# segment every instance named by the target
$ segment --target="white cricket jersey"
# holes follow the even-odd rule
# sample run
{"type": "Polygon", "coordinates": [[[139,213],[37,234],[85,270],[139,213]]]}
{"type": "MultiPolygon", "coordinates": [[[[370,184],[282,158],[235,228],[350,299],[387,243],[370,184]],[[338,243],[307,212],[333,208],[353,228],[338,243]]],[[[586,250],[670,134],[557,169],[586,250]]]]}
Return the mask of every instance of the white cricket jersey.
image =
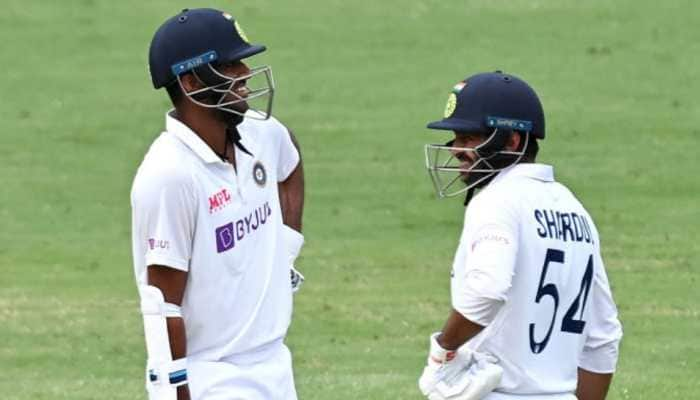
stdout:
{"type": "Polygon", "coordinates": [[[299,156],[285,127],[273,118],[263,121],[246,118],[238,127],[242,143],[252,156],[235,147],[236,170],[232,164],[222,161],[200,137],[169,113],[166,117],[166,130],[152,144],[137,172],[131,192],[133,257],[137,284],[147,284],[146,266],[162,265],[189,272],[182,305],[182,312],[187,334],[187,355],[189,360],[215,361],[226,357],[251,351],[284,337],[290,323],[292,304],[288,259],[282,239],[283,225],[279,201],[277,183],[286,179],[298,164],[299,156]]]}
{"type": "Polygon", "coordinates": [[[594,372],[609,373],[615,370],[619,343],[622,333],[600,252],[599,236],[591,217],[582,205],[566,187],[554,181],[552,167],[540,164],[518,164],[499,173],[494,180],[473,198],[465,213],[465,224],[453,265],[451,289],[453,307],[468,319],[487,328],[467,343],[468,347],[496,355],[505,371],[498,392],[517,394],[552,394],[572,392],[576,389],[578,367],[594,372]]]}

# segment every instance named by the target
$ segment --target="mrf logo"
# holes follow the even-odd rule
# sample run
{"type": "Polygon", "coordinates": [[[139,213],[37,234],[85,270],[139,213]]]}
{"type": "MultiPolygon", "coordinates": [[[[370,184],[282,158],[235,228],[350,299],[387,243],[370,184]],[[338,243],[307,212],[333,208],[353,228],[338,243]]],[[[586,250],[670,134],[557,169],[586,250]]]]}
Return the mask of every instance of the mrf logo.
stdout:
{"type": "Polygon", "coordinates": [[[209,197],[209,213],[211,214],[220,210],[230,204],[232,199],[230,194],[227,189],[224,188],[216,193],[209,197]]]}

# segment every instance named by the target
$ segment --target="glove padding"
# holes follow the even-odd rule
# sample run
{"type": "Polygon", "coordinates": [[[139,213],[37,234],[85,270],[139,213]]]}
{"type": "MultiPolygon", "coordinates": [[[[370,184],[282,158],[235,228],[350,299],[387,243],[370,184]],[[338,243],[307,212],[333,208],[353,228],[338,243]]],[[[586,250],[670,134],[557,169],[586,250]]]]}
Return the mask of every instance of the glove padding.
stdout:
{"type": "Polygon", "coordinates": [[[294,263],[299,254],[304,243],[304,237],[301,233],[286,225],[283,225],[283,234],[282,238],[285,248],[290,268],[290,276],[292,291],[294,294],[299,290],[305,279],[303,275],[295,268],[294,263]]]}
{"type": "Polygon", "coordinates": [[[474,352],[464,347],[456,351],[449,351],[442,348],[436,340],[440,333],[436,333],[431,336],[430,353],[427,364],[419,381],[419,387],[422,393],[430,400],[480,400],[495,389],[500,382],[503,372],[502,368],[497,363],[497,359],[489,354],[474,352]]]}
{"type": "Polygon", "coordinates": [[[302,273],[295,269],[294,265],[290,266],[290,276],[291,280],[292,292],[295,293],[299,290],[305,279],[302,273]]]}

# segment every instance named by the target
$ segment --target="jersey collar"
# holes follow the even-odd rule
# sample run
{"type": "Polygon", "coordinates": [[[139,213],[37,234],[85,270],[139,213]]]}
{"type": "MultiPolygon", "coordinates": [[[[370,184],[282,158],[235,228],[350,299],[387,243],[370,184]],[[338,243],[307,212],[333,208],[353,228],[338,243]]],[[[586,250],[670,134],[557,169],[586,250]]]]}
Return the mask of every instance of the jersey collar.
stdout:
{"type": "Polygon", "coordinates": [[[518,177],[525,177],[545,182],[554,182],[553,168],[551,165],[531,163],[520,163],[509,167],[499,172],[492,182],[493,183],[507,179],[518,177]]]}
{"type": "Polygon", "coordinates": [[[174,135],[188,147],[206,163],[211,163],[222,162],[222,161],[217,154],[193,131],[186,125],[177,119],[172,115],[175,110],[171,110],[166,113],[166,130],[174,135]]]}

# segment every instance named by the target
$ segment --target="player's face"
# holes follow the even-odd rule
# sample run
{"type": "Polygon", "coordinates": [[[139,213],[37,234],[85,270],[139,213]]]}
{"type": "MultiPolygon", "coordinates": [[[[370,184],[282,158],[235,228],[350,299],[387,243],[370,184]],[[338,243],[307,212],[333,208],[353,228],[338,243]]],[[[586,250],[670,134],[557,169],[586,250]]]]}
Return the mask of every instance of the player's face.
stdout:
{"type": "Polygon", "coordinates": [[[226,114],[230,114],[238,117],[223,117],[224,121],[237,122],[243,116],[261,120],[269,118],[271,112],[274,89],[274,83],[270,66],[262,66],[251,69],[244,63],[240,61],[232,61],[215,65],[205,64],[188,73],[178,77],[178,81],[190,100],[199,106],[216,111],[212,114],[219,116],[226,114]]]}
{"type": "MultiPolygon", "coordinates": [[[[455,158],[460,159],[460,169],[468,169],[476,163],[478,157],[476,153],[473,149],[485,141],[486,139],[483,134],[471,133],[467,133],[455,132],[455,137],[453,143],[450,145],[454,148],[451,151],[455,158]],[[462,148],[465,150],[458,150],[462,148]]],[[[461,172],[462,178],[464,181],[468,176],[468,172],[461,172]]]]}
{"type": "MultiPolygon", "coordinates": [[[[222,74],[232,78],[242,77],[250,74],[251,70],[246,64],[240,61],[236,61],[222,65],[217,69],[222,74]]],[[[242,80],[237,80],[231,89],[236,95],[230,94],[226,95],[224,102],[233,101],[238,99],[237,95],[241,98],[247,98],[250,92],[250,90],[247,85],[247,79],[240,79],[242,80]]],[[[244,113],[250,108],[246,101],[242,101],[231,105],[230,107],[241,113],[244,113]]]]}

